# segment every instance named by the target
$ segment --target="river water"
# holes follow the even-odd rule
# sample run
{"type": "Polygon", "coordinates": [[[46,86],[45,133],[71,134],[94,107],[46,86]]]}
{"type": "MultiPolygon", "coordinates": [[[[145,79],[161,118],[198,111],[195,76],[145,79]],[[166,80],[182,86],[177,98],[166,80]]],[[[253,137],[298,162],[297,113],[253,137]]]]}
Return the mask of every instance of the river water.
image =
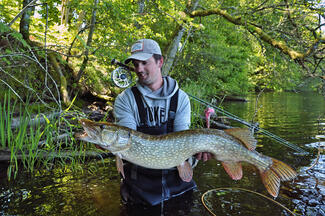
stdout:
{"type": "MultiPolygon", "coordinates": [[[[282,182],[279,196],[274,200],[268,195],[261,181],[258,171],[250,165],[243,164],[244,177],[239,181],[233,181],[225,172],[219,162],[212,160],[204,163],[200,162],[194,171],[194,178],[198,187],[193,193],[167,203],[154,209],[130,209],[121,204],[120,193],[120,178],[116,171],[114,159],[94,160],[82,165],[78,171],[72,171],[68,168],[54,168],[50,170],[39,170],[32,174],[21,172],[16,179],[9,182],[2,176],[0,180],[0,215],[151,215],[210,215],[203,205],[205,205],[216,215],[292,215],[291,211],[298,215],[325,215],[325,158],[322,152],[317,158],[319,145],[324,150],[325,140],[317,140],[316,135],[325,135],[325,102],[324,97],[313,92],[301,93],[262,93],[257,100],[257,95],[253,94],[247,97],[248,102],[223,102],[223,107],[228,111],[247,121],[253,121],[258,122],[260,127],[308,151],[309,155],[300,155],[294,150],[275,141],[260,133],[255,134],[258,141],[257,151],[280,160],[294,167],[298,171],[298,176],[294,181],[282,182]],[[204,204],[200,200],[203,194],[204,204]]],[[[242,126],[233,122],[232,125],[242,126]]]]}

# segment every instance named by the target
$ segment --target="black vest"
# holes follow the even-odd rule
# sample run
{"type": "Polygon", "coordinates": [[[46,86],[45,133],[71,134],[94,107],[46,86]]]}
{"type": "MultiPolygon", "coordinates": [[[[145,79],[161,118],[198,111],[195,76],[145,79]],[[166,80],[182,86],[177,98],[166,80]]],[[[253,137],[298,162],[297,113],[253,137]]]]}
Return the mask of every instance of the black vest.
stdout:
{"type": "MultiPolygon", "coordinates": [[[[129,195],[132,196],[132,200],[140,200],[144,203],[152,205],[156,205],[163,201],[182,194],[196,187],[195,181],[185,182],[180,179],[177,168],[165,169],[149,169],[126,162],[124,168],[125,177],[124,182],[127,186],[129,195]]],[[[178,95],[178,91],[171,97],[170,108],[168,114],[168,121],[161,124],[160,128],[156,126],[150,128],[147,124],[147,115],[142,99],[142,95],[134,85],[131,89],[134,95],[137,104],[140,117],[140,125],[137,127],[137,131],[153,135],[166,134],[172,132],[177,107],[178,95]]]]}

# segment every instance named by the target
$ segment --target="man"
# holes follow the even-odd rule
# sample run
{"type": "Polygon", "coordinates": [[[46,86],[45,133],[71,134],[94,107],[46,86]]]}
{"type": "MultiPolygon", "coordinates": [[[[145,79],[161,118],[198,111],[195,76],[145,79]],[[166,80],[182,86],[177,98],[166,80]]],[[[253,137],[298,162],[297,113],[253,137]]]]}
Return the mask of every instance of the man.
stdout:
{"type": "MultiPolygon", "coordinates": [[[[132,61],[138,78],[137,85],[127,89],[120,94],[116,99],[114,106],[114,114],[116,118],[116,123],[123,126],[148,134],[155,135],[164,134],[175,131],[179,131],[188,129],[190,125],[190,103],[187,94],[179,88],[177,82],[170,77],[162,77],[161,69],[163,64],[163,58],[158,43],[150,39],[142,39],[133,44],[131,51],[131,56],[125,60],[126,64],[132,61]]],[[[178,170],[174,168],[166,170],[161,170],[149,169],[126,162],[124,164],[124,172],[125,176],[121,190],[122,200],[144,204],[157,205],[163,201],[180,195],[196,187],[195,183],[191,178],[184,181],[179,177],[178,170]]]]}

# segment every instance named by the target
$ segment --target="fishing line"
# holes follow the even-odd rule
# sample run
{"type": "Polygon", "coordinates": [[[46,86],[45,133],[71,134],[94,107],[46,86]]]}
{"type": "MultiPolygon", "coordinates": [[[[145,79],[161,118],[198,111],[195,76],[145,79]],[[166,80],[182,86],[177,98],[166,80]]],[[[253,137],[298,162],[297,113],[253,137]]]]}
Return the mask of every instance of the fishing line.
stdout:
{"type": "Polygon", "coordinates": [[[256,195],[260,196],[267,199],[272,202],[284,209],[292,215],[295,216],[295,214],[290,210],[282,204],[269,197],[257,192],[250,190],[242,188],[232,188],[228,187],[230,188],[217,188],[206,191],[201,197],[201,201],[206,210],[212,215],[215,216],[217,215],[212,212],[212,211],[207,205],[204,200],[204,197],[209,193],[214,191],[223,190],[238,190],[247,192],[252,193],[256,195]]]}
{"type": "MultiPolygon", "coordinates": [[[[307,172],[315,167],[319,162],[321,151],[323,150],[322,148],[320,139],[324,139],[325,137],[323,135],[316,135],[315,138],[318,139],[318,145],[317,149],[318,149],[317,157],[314,163],[309,167],[305,170],[307,172]]],[[[319,134],[321,133],[320,126],[320,116],[318,119],[318,132],[319,134]]]]}
{"type": "Polygon", "coordinates": [[[309,167],[305,170],[306,172],[315,167],[319,162],[320,155],[321,151],[321,149],[319,146],[318,149],[317,157],[314,163],[309,167]]]}

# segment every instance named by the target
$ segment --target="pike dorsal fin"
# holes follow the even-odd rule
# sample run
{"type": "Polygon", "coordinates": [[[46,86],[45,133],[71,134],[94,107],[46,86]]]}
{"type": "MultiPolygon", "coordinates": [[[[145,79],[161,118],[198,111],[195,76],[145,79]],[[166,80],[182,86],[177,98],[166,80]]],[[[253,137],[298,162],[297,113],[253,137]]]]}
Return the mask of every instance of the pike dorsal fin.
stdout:
{"type": "Polygon", "coordinates": [[[241,142],[250,150],[255,150],[257,141],[253,136],[249,129],[247,128],[229,128],[231,129],[226,129],[224,130],[227,134],[232,136],[237,139],[241,142]]]}

